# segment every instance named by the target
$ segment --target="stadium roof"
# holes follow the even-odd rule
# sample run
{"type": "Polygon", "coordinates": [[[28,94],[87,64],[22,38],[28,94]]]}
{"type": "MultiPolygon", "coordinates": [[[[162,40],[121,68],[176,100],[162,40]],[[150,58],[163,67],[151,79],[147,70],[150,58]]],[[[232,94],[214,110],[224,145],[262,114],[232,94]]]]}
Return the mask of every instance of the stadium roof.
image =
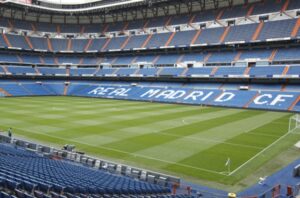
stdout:
{"type": "Polygon", "coordinates": [[[217,8],[221,5],[225,5],[230,6],[234,4],[240,4],[249,2],[257,0],[71,0],[73,1],[67,0],[2,0],[0,3],[4,6],[17,7],[20,9],[24,9],[37,12],[62,14],[72,15],[101,12],[102,11],[120,10],[121,9],[125,10],[129,8],[131,9],[135,8],[140,10],[146,7],[152,8],[173,6],[180,7],[181,5],[190,6],[200,4],[202,9],[208,9],[217,8]]]}
{"type": "Polygon", "coordinates": [[[4,17],[21,19],[24,20],[49,22],[58,21],[68,23],[95,23],[101,23],[132,20],[149,18],[153,17],[173,15],[183,14],[210,9],[215,9],[237,5],[245,4],[260,1],[258,0],[83,0],[34,0],[0,0],[0,16],[4,17]]]}
{"type": "Polygon", "coordinates": [[[40,2],[43,2],[55,4],[73,5],[79,4],[83,4],[96,2],[100,2],[103,0],[71,0],[73,1],[67,0],[40,0],[40,2]]]}

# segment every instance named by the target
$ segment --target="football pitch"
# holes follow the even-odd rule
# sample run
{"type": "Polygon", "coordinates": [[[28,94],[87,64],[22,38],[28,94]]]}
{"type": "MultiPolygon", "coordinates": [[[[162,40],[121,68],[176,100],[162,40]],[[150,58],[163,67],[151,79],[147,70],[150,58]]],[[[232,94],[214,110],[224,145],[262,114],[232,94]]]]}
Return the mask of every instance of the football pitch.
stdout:
{"type": "Polygon", "coordinates": [[[23,97],[21,98],[0,98],[0,129],[5,130],[9,127],[13,127],[13,135],[59,147],[67,143],[76,145],[76,149],[98,157],[169,174],[200,181],[209,181],[228,185],[232,185],[251,174],[257,169],[287,149],[300,140],[299,133],[287,133],[288,129],[289,119],[293,114],[289,113],[236,109],[153,103],[86,98],[72,97],[23,97]],[[230,160],[229,166],[224,166],[230,160]]]}

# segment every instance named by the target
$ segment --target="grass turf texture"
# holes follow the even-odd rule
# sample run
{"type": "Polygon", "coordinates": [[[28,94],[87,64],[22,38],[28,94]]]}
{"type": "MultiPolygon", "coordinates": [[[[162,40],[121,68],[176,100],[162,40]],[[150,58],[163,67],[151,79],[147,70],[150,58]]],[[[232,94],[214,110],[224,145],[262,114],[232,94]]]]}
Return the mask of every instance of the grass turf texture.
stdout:
{"type": "Polygon", "coordinates": [[[66,143],[76,145],[77,149],[103,158],[112,159],[119,162],[183,177],[193,180],[202,181],[209,181],[229,185],[234,184],[251,174],[265,163],[293,145],[299,138],[299,134],[292,134],[286,135],[288,127],[288,119],[293,114],[287,113],[211,107],[206,107],[125,101],[85,98],[57,97],[25,97],[21,98],[0,98],[0,129],[5,130],[9,127],[13,127],[13,134],[60,147],[66,143]],[[226,172],[225,162],[229,157],[231,161],[231,169],[232,173],[229,177],[226,172]],[[280,141],[265,150],[270,145],[280,138],[280,141]]]}

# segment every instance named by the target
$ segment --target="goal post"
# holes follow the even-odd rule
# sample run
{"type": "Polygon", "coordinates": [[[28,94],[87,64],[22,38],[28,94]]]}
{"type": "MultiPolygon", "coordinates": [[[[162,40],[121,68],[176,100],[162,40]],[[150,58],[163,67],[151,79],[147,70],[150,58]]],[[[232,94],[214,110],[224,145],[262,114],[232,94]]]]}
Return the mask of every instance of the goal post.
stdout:
{"type": "Polygon", "coordinates": [[[300,114],[296,114],[292,116],[291,116],[289,120],[289,133],[300,133],[300,114]]]}

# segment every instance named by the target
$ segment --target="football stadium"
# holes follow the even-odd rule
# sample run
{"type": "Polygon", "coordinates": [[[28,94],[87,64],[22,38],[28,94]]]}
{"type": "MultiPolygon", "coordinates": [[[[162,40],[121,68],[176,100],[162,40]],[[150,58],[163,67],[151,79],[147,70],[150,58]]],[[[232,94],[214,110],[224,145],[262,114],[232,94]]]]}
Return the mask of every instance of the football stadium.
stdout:
{"type": "Polygon", "coordinates": [[[66,0],[0,0],[0,198],[201,198],[285,198],[300,197],[300,0],[66,0]]]}

